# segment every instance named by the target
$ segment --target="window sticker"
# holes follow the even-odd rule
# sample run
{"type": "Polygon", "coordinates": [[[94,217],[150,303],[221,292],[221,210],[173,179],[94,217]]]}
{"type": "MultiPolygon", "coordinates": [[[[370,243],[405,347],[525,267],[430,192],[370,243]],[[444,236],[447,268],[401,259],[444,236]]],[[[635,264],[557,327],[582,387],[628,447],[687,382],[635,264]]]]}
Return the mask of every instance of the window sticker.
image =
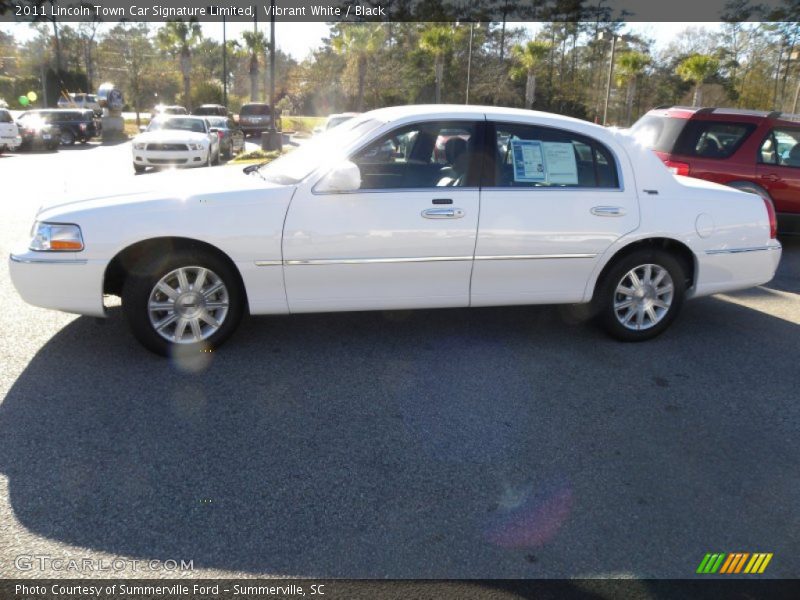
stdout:
{"type": "Polygon", "coordinates": [[[578,171],[576,158],[572,143],[554,142],[542,142],[548,184],[578,185],[578,171]]]}
{"type": "Polygon", "coordinates": [[[541,182],[545,181],[547,175],[541,141],[512,139],[511,142],[514,170],[514,180],[521,182],[541,182]]]}

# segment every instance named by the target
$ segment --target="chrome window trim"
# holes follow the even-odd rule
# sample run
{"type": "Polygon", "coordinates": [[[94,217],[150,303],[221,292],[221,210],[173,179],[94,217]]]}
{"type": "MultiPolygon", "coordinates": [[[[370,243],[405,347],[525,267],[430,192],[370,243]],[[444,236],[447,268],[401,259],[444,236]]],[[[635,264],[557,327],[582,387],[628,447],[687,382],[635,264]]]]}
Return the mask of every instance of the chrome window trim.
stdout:
{"type": "Polygon", "coordinates": [[[12,262],[24,264],[56,264],[79,265],[84,265],[88,263],[88,259],[69,259],[47,258],[31,258],[21,257],[10,253],[9,257],[12,262]]]}
{"type": "Polygon", "coordinates": [[[625,192],[624,188],[618,187],[609,188],[576,186],[570,187],[555,187],[543,186],[521,187],[512,187],[493,186],[480,188],[482,192],[529,192],[540,193],[549,191],[566,192],[590,192],[595,193],[599,192],[610,193],[616,193],[625,192]]]}
{"type": "Polygon", "coordinates": [[[749,247],[740,248],[720,249],[707,250],[704,252],[708,255],[733,254],[742,253],[775,250],[781,250],[782,246],[779,245],[775,246],[749,247]]]}

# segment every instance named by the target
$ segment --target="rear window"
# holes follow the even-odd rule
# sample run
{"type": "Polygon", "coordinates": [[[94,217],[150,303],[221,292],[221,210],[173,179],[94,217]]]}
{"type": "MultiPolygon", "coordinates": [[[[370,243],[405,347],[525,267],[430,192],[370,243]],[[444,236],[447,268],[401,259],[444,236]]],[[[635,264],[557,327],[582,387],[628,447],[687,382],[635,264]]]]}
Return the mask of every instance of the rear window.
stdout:
{"type": "Polygon", "coordinates": [[[263,104],[247,104],[241,107],[240,115],[261,115],[268,116],[271,114],[269,105],[263,104]]]}
{"type": "Polygon", "coordinates": [[[727,158],[733,154],[756,128],[755,124],[743,123],[693,120],[688,123],[680,136],[673,152],[677,154],[707,158],[727,158]]]}
{"type": "Polygon", "coordinates": [[[10,113],[6,110],[0,110],[0,123],[9,123],[13,121],[13,120],[10,113]]]}
{"type": "Polygon", "coordinates": [[[688,120],[654,115],[645,115],[632,126],[631,132],[637,141],[646,147],[659,152],[672,153],[677,140],[688,120]]]}

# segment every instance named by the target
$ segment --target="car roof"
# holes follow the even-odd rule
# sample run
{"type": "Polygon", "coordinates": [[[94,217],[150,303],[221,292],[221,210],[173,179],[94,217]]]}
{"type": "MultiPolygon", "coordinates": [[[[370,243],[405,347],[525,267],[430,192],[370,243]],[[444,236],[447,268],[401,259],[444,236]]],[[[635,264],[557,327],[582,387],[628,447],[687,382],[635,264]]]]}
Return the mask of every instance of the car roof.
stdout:
{"type": "Polygon", "coordinates": [[[766,111],[720,107],[696,107],[663,105],[648,111],[648,115],[676,118],[706,120],[724,120],[732,118],[745,122],[758,123],[764,120],[774,121],[778,124],[795,125],[800,121],[800,115],[775,111],[766,111]]]}
{"type": "Polygon", "coordinates": [[[599,131],[608,132],[607,128],[584,120],[553,113],[514,108],[493,106],[432,104],[433,105],[404,105],[377,109],[361,115],[365,119],[370,118],[387,122],[415,118],[440,117],[444,119],[450,118],[479,118],[485,115],[487,119],[500,120],[529,120],[534,119],[545,125],[551,125],[555,127],[566,125],[573,125],[586,131],[599,131]]]}

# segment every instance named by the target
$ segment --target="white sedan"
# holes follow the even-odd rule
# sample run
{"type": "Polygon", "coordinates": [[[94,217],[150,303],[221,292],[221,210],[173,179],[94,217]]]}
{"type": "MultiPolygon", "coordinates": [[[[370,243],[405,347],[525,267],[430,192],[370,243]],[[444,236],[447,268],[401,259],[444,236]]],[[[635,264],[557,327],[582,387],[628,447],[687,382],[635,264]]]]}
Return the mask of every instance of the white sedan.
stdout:
{"type": "Polygon", "coordinates": [[[39,212],[30,242],[10,257],[10,273],[18,291],[30,304],[99,317],[105,316],[104,295],[119,295],[134,335],[149,349],[159,353],[203,351],[220,345],[235,329],[244,313],[264,314],[587,302],[608,332],[621,340],[642,341],[662,333],[676,317],[685,299],[760,285],[772,279],[781,256],[772,206],[760,197],[699,180],[673,176],[656,156],[625,135],[583,121],[551,114],[503,108],[440,105],[387,108],[360,115],[264,167],[162,175],[151,191],[61,204],[39,212]]]}
{"type": "Polygon", "coordinates": [[[166,167],[201,167],[219,163],[220,156],[219,137],[215,128],[210,127],[208,122],[204,117],[181,116],[161,116],[152,120],[143,133],[135,137],[132,143],[133,165],[136,173],[142,173],[149,167],[161,168],[166,167]]]}

